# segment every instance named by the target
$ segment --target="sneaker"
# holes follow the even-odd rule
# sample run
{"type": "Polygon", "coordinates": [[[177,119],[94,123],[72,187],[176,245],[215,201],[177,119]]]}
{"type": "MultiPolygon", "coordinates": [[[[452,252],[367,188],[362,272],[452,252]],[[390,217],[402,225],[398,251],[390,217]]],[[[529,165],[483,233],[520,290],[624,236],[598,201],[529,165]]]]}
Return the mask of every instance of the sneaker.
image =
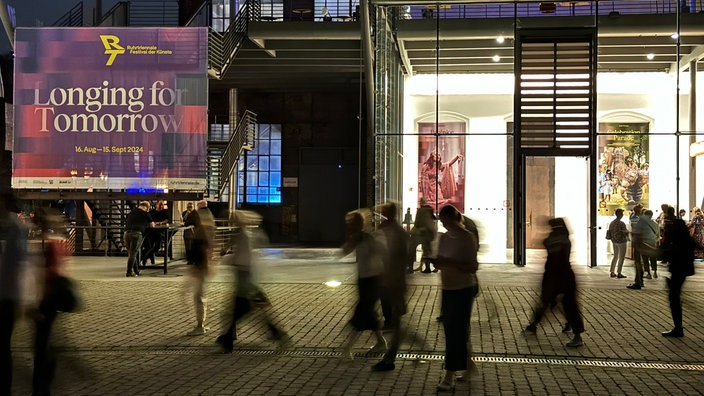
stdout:
{"type": "Polygon", "coordinates": [[[677,338],[684,337],[683,329],[681,328],[676,328],[668,332],[664,332],[663,331],[662,336],[667,337],[673,337],[677,338]]]}
{"type": "Polygon", "coordinates": [[[437,386],[437,391],[453,391],[455,387],[455,382],[454,377],[450,382],[444,381],[446,380],[441,380],[437,386]]]}
{"type": "Polygon", "coordinates": [[[621,279],[626,278],[626,276],[619,273],[618,275],[617,273],[617,278],[621,279]]]}
{"type": "Polygon", "coordinates": [[[652,279],[652,275],[649,273],[648,273],[642,277],[645,279],[652,279]]]}
{"type": "Polygon", "coordinates": [[[231,336],[226,335],[222,335],[218,337],[217,336],[216,343],[218,344],[222,347],[223,351],[231,354],[234,348],[233,345],[233,337],[231,336]]]}
{"type": "Polygon", "coordinates": [[[653,274],[653,276],[656,280],[658,277],[656,270],[653,274]]]}
{"type": "Polygon", "coordinates": [[[384,340],[384,342],[377,342],[373,347],[369,349],[368,353],[384,353],[387,351],[388,347],[387,348],[387,344],[384,340]]]}
{"type": "Polygon", "coordinates": [[[535,334],[537,331],[537,329],[535,325],[531,324],[524,329],[525,334],[526,333],[530,333],[535,334]]]}
{"type": "Polygon", "coordinates": [[[611,272],[610,275],[611,278],[615,278],[617,277],[616,273],[611,272]]]}
{"type": "Polygon", "coordinates": [[[207,331],[209,329],[202,326],[196,326],[195,328],[187,333],[188,336],[193,336],[204,335],[207,331]]]}
{"type": "Polygon", "coordinates": [[[583,345],[583,342],[580,334],[575,334],[572,340],[565,345],[568,347],[579,347],[583,345]]]}
{"type": "Polygon", "coordinates": [[[640,284],[636,284],[634,283],[627,286],[628,289],[636,290],[640,290],[642,288],[640,284]]]}

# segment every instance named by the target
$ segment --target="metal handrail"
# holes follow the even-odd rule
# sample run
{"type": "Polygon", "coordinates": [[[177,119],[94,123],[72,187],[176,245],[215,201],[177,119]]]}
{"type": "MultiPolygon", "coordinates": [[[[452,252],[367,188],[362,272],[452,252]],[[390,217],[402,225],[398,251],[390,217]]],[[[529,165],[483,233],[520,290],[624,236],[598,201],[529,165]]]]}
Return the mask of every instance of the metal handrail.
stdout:
{"type": "Polygon", "coordinates": [[[243,114],[222,155],[220,164],[219,183],[219,194],[222,195],[225,187],[232,174],[241,155],[244,151],[253,149],[255,145],[257,115],[247,109],[243,114]]]}
{"type": "Polygon", "coordinates": [[[63,27],[70,27],[83,26],[83,2],[81,1],[74,6],[65,14],[52,24],[52,26],[63,27]]]}
{"type": "Polygon", "coordinates": [[[129,11],[129,26],[178,26],[179,10],[178,0],[141,0],[130,2],[129,11]]]}
{"type": "Polygon", "coordinates": [[[247,35],[249,22],[255,14],[257,19],[261,10],[259,0],[247,0],[243,4],[240,10],[235,16],[225,32],[221,33],[216,31],[211,28],[209,31],[209,65],[211,74],[216,78],[220,79],[232,62],[247,35]]]}
{"type": "Polygon", "coordinates": [[[203,27],[211,25],[212,8],[212,4],[211,0],[204,0],[199,7],[189,19],[184,26],[189,27],[203,27]]]}
{"type": "Polygon", "coordinates": [[[129,1],[119,1],[121,2],[117,2],[114,6],[101,16],[99,18],[96,23],[97,27],[110,18],[112,18],[115,13],[119,10],[123,8],[129,10],[129,1]]]}
{"type": "MultiPolygon", "coordinates": [[[[439,8],[429,2],[430,6],[424,5],[411,5],[405,9],[403,19],[426,19],[430,18],[453,19],[528,17],[592,16],[597,13],[596,2],[590,1],[557,1],[554,11],[546,12],[540,9],[540,2],[528,3],[517,3],[503,2],[491,3],[451,4],[439,8]]],[[[683,13],[694,13],[704,11],[704,0],[697,0],[683,8],[681,3],[676,0],[651,0],[609,1],[599,1],[598,8],[599,15],[608,15],[614,13],[622,15],[671,14],[677,12],[678,6],[683,13]]]]}
{"type": "MultiPolygon", "coordinates": [[[[104,256],[126,256],[127,252],[126,249],[120,250],[111,248],[108,238],[109,230],[124,231],[124,227],[104,226],[89,226],[67,225],[61,229],[53,231],[65,236],[70,254],[74,256],[79,255],[93,255],[100,254],[104,256]],[[87,251],[81,246],[76,246],[77,241],[76,234],[79,232],[84,232],[93,237],[94,248],[87,251]]],[[[215,229],[214,242],[214,252],[219,252],[228,246],[229,242],[236,227],[218,225],[215,229]]],[[[30,251],[36,251],[33,246],[40,247],[47,239],[44,235],[38,234],[29,237],[30,251]]],[[[172,251],[184,251],[185,248],[181,238],[172,238],[172,251]]]]}

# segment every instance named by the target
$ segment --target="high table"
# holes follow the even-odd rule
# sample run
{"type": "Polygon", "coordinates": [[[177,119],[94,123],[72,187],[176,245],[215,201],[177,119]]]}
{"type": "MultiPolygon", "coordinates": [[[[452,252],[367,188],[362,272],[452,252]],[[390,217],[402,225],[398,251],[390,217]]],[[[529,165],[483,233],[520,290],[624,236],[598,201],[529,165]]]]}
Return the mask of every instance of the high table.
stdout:
{"type": "MultiPolygon", "coordinates": [[[[169,254],[171,250],[173,237],[177,234],[178,231],[192,229],[194,226],[180,226],[172,224],[170,225],[160,225],[147,229],[147,233],[145,233],[145,239],[148,232],[158,232],[162,233],[162,239],[164,242],[164,252],[163,273],[167,275],[168,266],[169,254]]],[[[159,246],[155,247],[158,251],[159,246]]],[[[147,266],[144,264],[143,268],[147,266]]],[[[155,265],[150,266],[154,267],[155,265]]]]}

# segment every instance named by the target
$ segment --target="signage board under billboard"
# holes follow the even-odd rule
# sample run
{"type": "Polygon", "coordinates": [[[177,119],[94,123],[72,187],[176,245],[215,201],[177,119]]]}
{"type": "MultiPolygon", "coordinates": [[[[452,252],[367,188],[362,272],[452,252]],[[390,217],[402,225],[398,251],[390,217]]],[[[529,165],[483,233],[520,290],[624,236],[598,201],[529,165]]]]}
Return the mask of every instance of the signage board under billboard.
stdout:
{"type": "Polygon", "coordinates": [[[206,184],[207,102],[207,28],[105,28],[17,28],[15,48],[13,187],[24,189],[84,189],[204,190],[206,184]]]}

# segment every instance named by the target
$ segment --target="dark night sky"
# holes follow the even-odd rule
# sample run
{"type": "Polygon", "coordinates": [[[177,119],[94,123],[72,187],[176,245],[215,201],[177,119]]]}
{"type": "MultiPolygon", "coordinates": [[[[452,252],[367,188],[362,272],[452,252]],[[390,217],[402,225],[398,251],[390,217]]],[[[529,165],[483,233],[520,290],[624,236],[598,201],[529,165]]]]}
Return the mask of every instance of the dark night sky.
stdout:
{"type": "MultiPolygon", "coordinates": [[[[6,4],[15,8],[17,26],[21,27],[44,26],[50,26],[65,14],[73,7],[81,1],[79,0],[5,0],[6,4]]],[[[95,0],[83,0],[84,16],[84,21],[91,22],[96,2],[95,0]]],[[[0,29],[0,53],[7,53],[11,47],[4,29],[0,29]]],[[[102,8],[103,12],[108,10],[119,0],[102,0],[102,8]]]]}

